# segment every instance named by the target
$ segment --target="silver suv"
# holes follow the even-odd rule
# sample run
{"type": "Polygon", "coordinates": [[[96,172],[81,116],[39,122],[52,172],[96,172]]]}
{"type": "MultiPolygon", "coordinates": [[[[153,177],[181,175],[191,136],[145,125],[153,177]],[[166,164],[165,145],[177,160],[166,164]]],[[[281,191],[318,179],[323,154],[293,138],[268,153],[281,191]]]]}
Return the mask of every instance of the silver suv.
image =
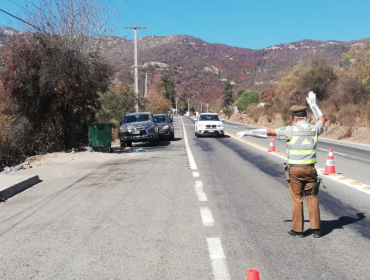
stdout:
{"type": "Polygon", "coordinates": [[[127,113],[120,125],[119,132],[119,136],[121,147],[131,147],[133,142],[148,142],[152,145],[156,145],[159,141],[158,127],[154,119],[152,114],[149,112],[138,112],[134,113],[127,113]]]}

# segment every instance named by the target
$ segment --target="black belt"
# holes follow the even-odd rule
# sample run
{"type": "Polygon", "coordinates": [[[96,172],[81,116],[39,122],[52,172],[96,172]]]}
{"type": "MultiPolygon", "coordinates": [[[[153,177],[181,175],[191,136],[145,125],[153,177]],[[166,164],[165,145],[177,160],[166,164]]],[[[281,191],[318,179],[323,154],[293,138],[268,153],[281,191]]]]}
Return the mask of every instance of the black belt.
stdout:
{"type": "Polygon", "coordinates": [[[291,167],[315,167],[315,164],[290,164],[291,167]]]}

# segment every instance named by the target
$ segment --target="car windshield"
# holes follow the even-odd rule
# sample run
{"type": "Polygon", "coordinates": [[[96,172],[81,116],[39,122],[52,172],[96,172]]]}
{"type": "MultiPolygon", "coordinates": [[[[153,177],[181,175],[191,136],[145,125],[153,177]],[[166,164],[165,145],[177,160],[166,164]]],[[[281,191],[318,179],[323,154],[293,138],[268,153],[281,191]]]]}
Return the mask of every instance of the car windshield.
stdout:
{"type": "Polygon", "coordinates": [[[144,114],[139,114],[137,115],[129,115],[124,117],[123,123],[127,123],[138,122],[148,121],[150,119],[149,116],[150,115],[144,114]]]}
{"type": "Polygon", "coordinates": [[[200,115],[199,117],[199,121],[219,121],[219,116],[217,115],[200,115]]]}
{"type": "Polygon", "coordinates": [[[166,116],[154,116],[155,121],[160,123],[161,122],[166,122],[166,116]]]}

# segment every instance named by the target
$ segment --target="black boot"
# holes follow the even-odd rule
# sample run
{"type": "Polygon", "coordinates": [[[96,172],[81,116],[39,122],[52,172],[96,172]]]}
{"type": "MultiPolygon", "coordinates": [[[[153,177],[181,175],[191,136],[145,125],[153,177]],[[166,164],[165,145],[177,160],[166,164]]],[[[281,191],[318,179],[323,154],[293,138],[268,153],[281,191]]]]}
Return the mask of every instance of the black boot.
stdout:
{"type": "Polygon", "coordinates": [[[317,230],[313,230],[313,234],[314,238],[320,238],[322,234],[320,229],[315,229],[317,230]]]}
{"type": "Polygon", "coordinates": [[[291,230],[287,232],[290,236],[301,238],[303,237],[303,233],[301,232],[297,232],[293,230],[291,230]]]}

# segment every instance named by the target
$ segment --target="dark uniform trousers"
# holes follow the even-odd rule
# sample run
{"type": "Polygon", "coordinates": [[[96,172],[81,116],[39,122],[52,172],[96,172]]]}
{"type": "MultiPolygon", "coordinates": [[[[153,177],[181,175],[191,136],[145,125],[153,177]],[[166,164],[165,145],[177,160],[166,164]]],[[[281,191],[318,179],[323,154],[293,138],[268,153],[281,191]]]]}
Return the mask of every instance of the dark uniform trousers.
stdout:
{"type": "MultiPolygon", "coordinates": [[[[290,179],[289,187],[292,199],[292,218],[293,230],[297,232],[303,232],[304,221],[303,202],[304,197],[303,190],[307,190],[312,189],[316,182],[317,174],[315,167],[305,166],[292,166],[289,171],[290,179]]],[[[316,195],[310,195],[306,197],[306,203],[308,211],[311,229],[320,229],[320,217],[319,204],[318,199],[316,195]]]]}

